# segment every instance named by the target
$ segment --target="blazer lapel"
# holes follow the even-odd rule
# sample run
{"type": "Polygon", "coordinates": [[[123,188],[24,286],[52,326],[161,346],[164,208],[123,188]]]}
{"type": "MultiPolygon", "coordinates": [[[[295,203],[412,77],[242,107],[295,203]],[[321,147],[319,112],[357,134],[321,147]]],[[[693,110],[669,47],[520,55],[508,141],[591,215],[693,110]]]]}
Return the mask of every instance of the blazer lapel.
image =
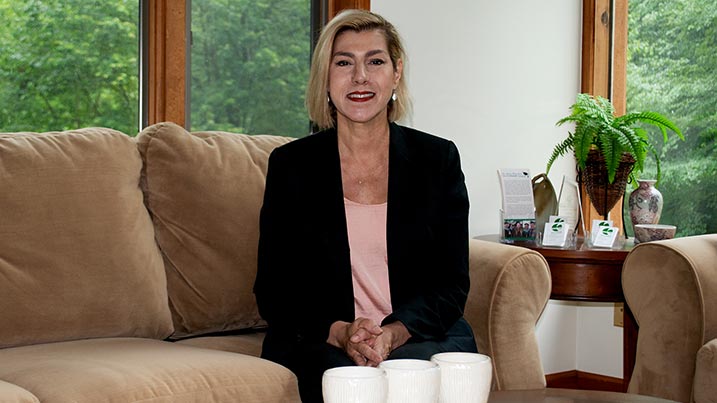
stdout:
{"type": "Polygon", "coordinates": [[[341,172],[340,159],[338,148],[338,138],[335,130],[329,130],[319,152],[316,154],[317,172],[324,179],[314,181],[324,188],[317,190],[321,196],[315,199],[320,207],[319,216],[323,216],[327,221],[322,223],[322,242],[326,253],[333,261],[332,266],[336,272],[331,275],[335,282],[329,286],[341,291],[337,294],[342,296],[341,312],[343,320],[352,321],[354,313],[353,294],[353,287],[350,256],[341,172]]]}
{"type": "Polygon", "coordinates": [[[390,284],[396,284],[400,279],[395,278],[400,270],[396,270],[401,264],[401,251],[406,229],[410,228],[411,223],[406,221],[411,214],[410,210],[412,205],[410,191],[416,186],[411,182],[415,179],[411,173],[410,151],[407,145],[404,131],[394,123],[390,123],[389,170],[387,224],[387,249],[390,284]]]}
{"type": "Polygon", "coordinates": [[[337,262],[341,262],[343,266],[347,266],[350,270],[350,262],[348,244],[347,226],[345,213],[340,160],[338,149],[338,138],[335,130],[331,130],[327,133],[326,140],[322,142],[322,147],[319,153],[316,155],[319,166],[317,170],[321,175],[325,175],[324,180],[316,181],[316,183],[323,184],[324,188],[319,191],[323,196],[318,200],[324,200],[325,215],[329,221],[326,226],[330,234],[326,234],[334,238],[329,240],[330,243],[340,247],[340,250],[336,251],[338,258],[337,262]]]}

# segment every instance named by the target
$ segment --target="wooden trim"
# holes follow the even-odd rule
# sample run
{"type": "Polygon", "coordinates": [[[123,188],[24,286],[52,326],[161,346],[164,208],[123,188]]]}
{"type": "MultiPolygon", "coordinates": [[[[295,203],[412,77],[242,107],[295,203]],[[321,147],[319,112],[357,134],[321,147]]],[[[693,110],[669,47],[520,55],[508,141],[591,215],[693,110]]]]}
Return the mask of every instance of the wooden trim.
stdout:
{"type": "Polygon", "coordinates": [[[627,70],[628,23],[628,0],[615,0],[613,14],[614,21],[613,32],[613,53],[612,76],[612,101],[618,116],[626,114],[626,92],[627,70]]]}
{"type": "Polygon", "coordinates": [[[611,28],[610,17],[610,0],[583,0],[583,47],[582,51],[583,65],[581,88],[582,92],[605,97],[609,97],[610,49],[610,34],[611,28]]]}
{"type": "Polygon", "coordinates": [[[329,9],[329,19],[333,18],[337,13],[345,9],[359,9],[370,10],[370,0],[329,0],[328,11],[329,9]]]}
{"type": "MultiPolygon", "coordinates": [[[[601,96],[607,98],[611,98],[612,46],[612,19],[611,0],[583,0],[583,23],[581,92],[601,96]]],[[[581,191],[583,215],[588,229],[593,219],[604,219],[592,205],[585,189],[581,185],[581,191]]],[[[622,223],[622,213],[623,199],[620,199],[609,213],[614,225],[624,231],[622,223]]],[[[618,4],[624,2],[626,7],[626,0],[617,0],[618,4]]]]}
{"type": "Polygon", "coordinates": [[[546,375],[546,383],[548,388],[556,388],[605,391],[624,392],[623,385],[623,379],[617,378],[575,370],[546,375]]]}
{"type": "Polygon", "coordinates": [[[582,45],[582,60],[581,83],[581,92],[588,93],[592,90],[593,86],[594,55],[593,48],[595,32],[594,28],[595,22],[595,0],[583,0],[582,45]]]}
{"type": "Polygon", "coordinates": [[[170,121],[184,126],[186,121],[185,109],[186,101],[186,86],[187,82],[186,71],[187,34],[186,29],[186,0],[149,0],[149,44],[148,67],[149,84],[148,89],[148,124],[152,124],[165,121],[170,121]]]}

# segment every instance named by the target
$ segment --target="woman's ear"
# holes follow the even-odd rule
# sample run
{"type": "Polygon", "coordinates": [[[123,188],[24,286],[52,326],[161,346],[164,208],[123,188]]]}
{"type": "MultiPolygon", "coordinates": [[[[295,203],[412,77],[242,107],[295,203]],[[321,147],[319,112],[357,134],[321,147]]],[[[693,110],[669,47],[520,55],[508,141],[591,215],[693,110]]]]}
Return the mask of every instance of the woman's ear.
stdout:
{"type": "Polygon", "coordinates": [[[403,63],[401,58],[396,61],[396,65],[394,71],[394,85],[397,86],[402,76],[403,67],[403,63]]]}

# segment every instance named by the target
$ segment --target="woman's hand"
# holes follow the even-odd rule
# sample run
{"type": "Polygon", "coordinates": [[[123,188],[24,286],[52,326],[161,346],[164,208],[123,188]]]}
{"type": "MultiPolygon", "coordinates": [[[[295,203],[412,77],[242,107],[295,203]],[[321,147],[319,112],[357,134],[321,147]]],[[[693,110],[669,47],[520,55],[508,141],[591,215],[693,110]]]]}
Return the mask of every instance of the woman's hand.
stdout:
{"type": "Polygon", "coordinates": [[[391,352],[406,343],[411,336],[406,327],[399,321],[388,324],[382,328],[376,325],[372,320],[364,318],[358,318],[353,323],[338,321],[332,324],[327,342],[344,350],[351,359],[359,366],[376,366],[388,357],[391,352]]]}
{"type": "Polygon", "coordinates": [[[399,321],[388,324],[382,327],[383,333],[375,337],[373,341],[373,350],[380,358],[380,360],[369,359],[366,365],[374,367],[387,358],[392,351],[406,343],[410,337],[410,334],[405,326],[402,322],[399,321]]]}
{"type": "Polygon", "coordinates": [[[373,347],[377,338],[384,332],[376,323],[369,319],[365,318],[359,318],[350,323],[341,321],[334,322],[331,326],[327,343],[344,350],[349,357],[359,366],[365,366],[371,363],[377,363],[382,361],[382,356],[373,347]]]}

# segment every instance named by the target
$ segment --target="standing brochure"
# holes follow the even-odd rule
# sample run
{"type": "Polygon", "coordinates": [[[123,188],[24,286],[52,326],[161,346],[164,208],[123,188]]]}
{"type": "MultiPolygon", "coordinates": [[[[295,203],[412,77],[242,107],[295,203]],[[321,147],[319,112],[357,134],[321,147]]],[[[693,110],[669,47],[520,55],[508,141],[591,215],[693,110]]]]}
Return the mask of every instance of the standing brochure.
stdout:
{"type": "Polygon", "coordinates": [[[532,182],[529,170],[525,169],[499,169],[498,172],[502,195],[502,231],[501,238],[505,240],[534,240],[536,235],[536,221],[532,182]]]}
{"type": "Polygon", "coordinates": [[[578,230],[578,223],[582,224],[583,235],[587,236],[587,233],[584,220],[582,216],[580,193],[579,187],[577,183],[569,179],[564,174],[558,198],[558,214],[566,221],[566,226],[571,234],[578,230]]]}

